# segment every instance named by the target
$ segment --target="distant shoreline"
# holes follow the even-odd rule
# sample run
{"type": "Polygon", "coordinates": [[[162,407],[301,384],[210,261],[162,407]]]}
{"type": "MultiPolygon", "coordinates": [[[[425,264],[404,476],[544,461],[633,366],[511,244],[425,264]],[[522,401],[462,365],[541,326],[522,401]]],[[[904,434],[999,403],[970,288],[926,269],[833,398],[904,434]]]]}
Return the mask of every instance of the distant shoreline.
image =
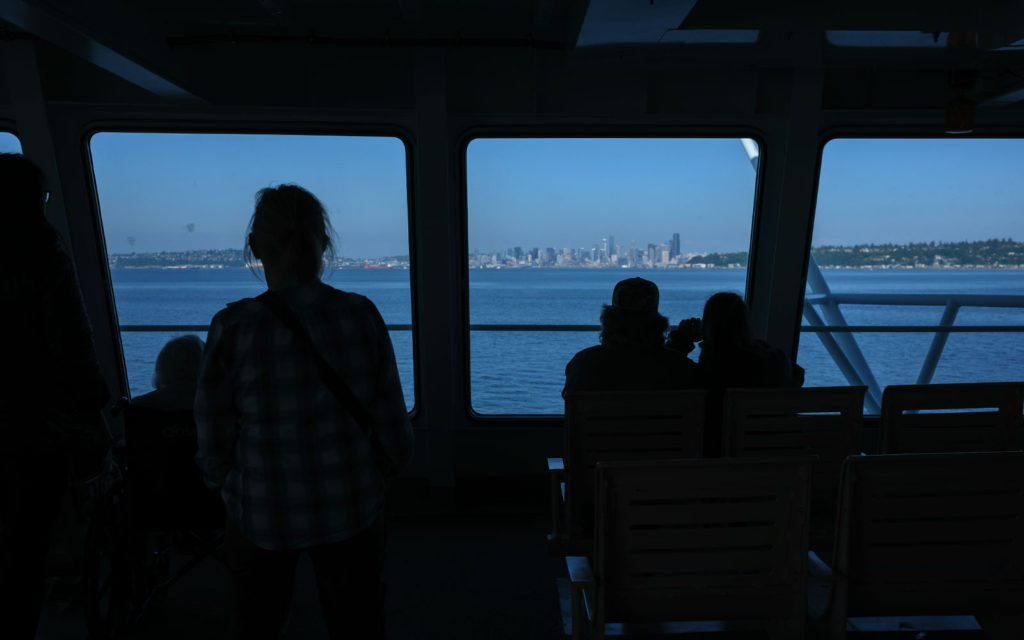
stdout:
{"type": "MultiPolygon", "coordinates": [[[[892,270],[1024,270],[1024,242],[994,238],[978,241],[893,244],[824,245],[811,248],[811,255],[821,269],[892,270]]],[[[696,270],[745,269],[749,263],[749,253],[745,251],[711,252],[671,252],[664,246],[658,252],[651,244],[645,252],[631,246],[624,254],[614,249],[570,249],[512,247],[483,253],[475,251],[465,257],[468,269],[588,269],[609,270],[622,269],[661,270],[692,269],[696,270]]],[[[248,267],[246,254],[240,249],[196,250],[109,254],[108,262],[111,268],[206,269],[243,268],[248,267]]],[[[330,261],[333,269],[409,269],[411,260],[407,253],[369,258],[340,257],[330,261]]]]}
{"type": "MultiPolygon", "coordinates": [[[[669,271],[745,271],[746,267],[708,265],[704,266],[634,267],[536,266],[523,266],[470,266],[469,270],[492,271],[504,270],[509,271],[546,269],[564,271],[650,271],[654,272],[669,271]]],[[[820,269],[828,271],[1024,271],[1024,265],[972,265],[954,266],[932,265],[877,265],[863,266],[819,265],[820,269]]],[[[128,271],[139,270],[248,270],[248,267],[233,265],[163,265],[127,266],[108,263],[109,268],[128,271]]],[[[348,271],[391,271],[410,270],[408,265],[366,267],[345,265],[331,267],[331,270],[348,271]]]]}

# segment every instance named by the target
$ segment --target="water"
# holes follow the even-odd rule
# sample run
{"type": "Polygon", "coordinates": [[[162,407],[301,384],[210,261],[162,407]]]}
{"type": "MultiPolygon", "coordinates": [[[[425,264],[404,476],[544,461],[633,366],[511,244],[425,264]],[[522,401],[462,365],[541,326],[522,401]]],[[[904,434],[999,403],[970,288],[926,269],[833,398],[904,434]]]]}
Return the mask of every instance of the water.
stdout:
{"type": "MultiPolygon", "coordinates": [[[[745,283],[744,270],[672,271],[525,269],[469,271],[471,324],[597,324],[602,304],[609,302],[615,281],[636,275],[656,281],[661,291],[661,311],[673,324],[683,317],[699,316],[705,299],[716,291],[728,290],[742,293],[745,283]]],[[[504,332],[472,331],[470,337],[472,406],[478,414],[560,413],[565,364],[577,350],[597,343],[597,332],[504,332]]],[[[246,270],[113,270],[112,277],[121,324],[205,324],[226,302],[261,293],[264,284],[246,270]]],[[[1024,271],[876,271],[825,271],[826,278],[834,292],[919,292],[1024,293],[1024,271]]],[[[1024,334],[1018,333],[951,334],[933,381],[938,382],[1014,380],[1024,378],[1024,334]]],[[[915,383],[933,334],[875,333],[855,336],[881,385],[915,383]]],[[[388,324],[411,324],[409,270],[336,270],[326,280],[334,286],[370,296],[388,324]]],[[[177,333],[124,333],[122,337],[130,386],[133,396],[150,390],[153,365],[161,345],[177,333]]],[[[939,307],[846,306],[843,310],[849,324],[936,325],[943,310],[939,307]]],[[[798,362],[806,368],[808,386],[842,385],[847,382],[813,333],[801,334],[798,362]]],[[[412,333],[408,331],[391,331],[408,407],[414,404],[412,333]]],[[[1024,309],[962,309],[956,324],[1024,324],[1024,309]]]]}

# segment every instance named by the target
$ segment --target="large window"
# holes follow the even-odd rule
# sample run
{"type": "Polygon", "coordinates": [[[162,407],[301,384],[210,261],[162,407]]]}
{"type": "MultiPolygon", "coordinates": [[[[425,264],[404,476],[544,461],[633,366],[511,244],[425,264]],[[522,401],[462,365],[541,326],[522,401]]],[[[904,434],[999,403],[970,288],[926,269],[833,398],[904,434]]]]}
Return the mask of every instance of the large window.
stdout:
{"type": "Polygon", "coordinates": [[[90,145],[131,394],[137,396],[150,390],[156,355],[170,337],[193,332],[205,340],[208,321],[229,302],[260,293],[266,285],[243,264],[242,251],[246,228],[258,189],[284,183],[297,183],[318,196],[327,208],[336,232],[338,263],[327,270],[323,279],[334,287],[364,294],[374,302],[389,325],[408,407],[414,404],[406,162],[404,143],[392,137],[101,132],[93,136],[90,145]]]}
{"type": "Polygon", "coordinates": [[[799,362],[807,369],[807,385],[864,384],[870,387],[865,409],[877,413],[881,389],[891,384],[1017,380],[1021,378],[1024,356],[1024,238],[1024,183],[1020,179],[1020,159],[1024,153],[1024,141],[1005,139],[834,139],[825,146],[823,153],[799,362]],[[852,332],[828,330],[842,324],[861,328],[852,332]]]}
{"type": "Polygon", "coordinates": [[[686,317],[699,316],[707,296],[721,290],[744,292],[754,198],[756,143],[741,139],[621,138],[479,138],[467,147],[469,304],[472,408],[482,414],[561,414],[565,365],[576,351],[598,343],[598,325],[602,304],[609,303],[616,281],[639,275],[660,286],[660,310],[673,324],[686,317]],[[565,325],[588,325],[584,330],[565,331],[565,325]]]}
{"type": "Polygon", "coordinates": [[[5,131],[0,131],[0,153],[21,153],[22,150],[19,139],[14,135],[5,131]]]}

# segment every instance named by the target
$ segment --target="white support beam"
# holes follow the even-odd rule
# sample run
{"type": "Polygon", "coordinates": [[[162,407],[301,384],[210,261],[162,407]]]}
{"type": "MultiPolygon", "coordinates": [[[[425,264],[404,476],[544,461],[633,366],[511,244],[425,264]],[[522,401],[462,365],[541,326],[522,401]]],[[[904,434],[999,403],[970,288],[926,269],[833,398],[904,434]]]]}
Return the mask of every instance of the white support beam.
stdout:
{"type": "MultiPolygon", "coordinates": [[[[56,15],[41,5],[23,0],[0,0],[0,18],[129,82],[161,97],[172,101],[199,103],[203,100],[170,79],[167,71],[157,70],[158,57],[154,54],[157,48],[151,41],[142,40],[135,42],[135,49],[143,48],[149,50],[149,60],[143,61],[140,55],[130,55],[124,52],[125,46],[110,36],[104,43],[88,26],[75,24],[68,18],[56,15]]],[[[118,33],[134,34],[134,25],[128,24],[118,29],[118,33]]],[[[100,16],[95,16],[93,22],[99,22],[100,16]]]]}

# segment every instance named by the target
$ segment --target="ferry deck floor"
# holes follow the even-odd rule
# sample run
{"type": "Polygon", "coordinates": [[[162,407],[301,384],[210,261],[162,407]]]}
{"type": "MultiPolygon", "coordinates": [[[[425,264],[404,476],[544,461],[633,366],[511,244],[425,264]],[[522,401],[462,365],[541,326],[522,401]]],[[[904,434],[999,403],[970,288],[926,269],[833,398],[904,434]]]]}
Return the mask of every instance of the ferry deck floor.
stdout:
{"type": "MultiPolygon", "coordinates": [[[[525,500],[509,491],[476,491],[454,498],[444,510],[412,499],[390,510],[387,558],[388,637],[394,640],[434,640],[561,639],[569,631],[568,582],[563,561],[548,556],[544,537],[548,524],[548,505],[541,500],[525,500]],[[483,493],[491,493],[491,500],[483,500],[483,493]]],[[[208,557],[170,590],[167,596],[127,636],[127,640],[220,639],[226,638],[225,600],[226,578],[222,565],[208,557]]],[[[978,629],[969,616],[951,619],[862,619],[855,622],[852,638],[977,639],[990,637],[978,629]]],[[[293,610],[287,637],[296,640],[319,640],[328,638],[319,611],[311,565],[303,558],[298,569],[293,610]]],[[[80,599],[54,594],[46,601],[36,640],[74,640],[88,638],[80,599]]],[[[765,637],[743,625],[733,625],[723,632],[722,624],[697,623],[677,626],[669,637],[733,639],[765,637]]],[[[530,482],[527,493],[544,498],[543,487],[530,482]]]]}

